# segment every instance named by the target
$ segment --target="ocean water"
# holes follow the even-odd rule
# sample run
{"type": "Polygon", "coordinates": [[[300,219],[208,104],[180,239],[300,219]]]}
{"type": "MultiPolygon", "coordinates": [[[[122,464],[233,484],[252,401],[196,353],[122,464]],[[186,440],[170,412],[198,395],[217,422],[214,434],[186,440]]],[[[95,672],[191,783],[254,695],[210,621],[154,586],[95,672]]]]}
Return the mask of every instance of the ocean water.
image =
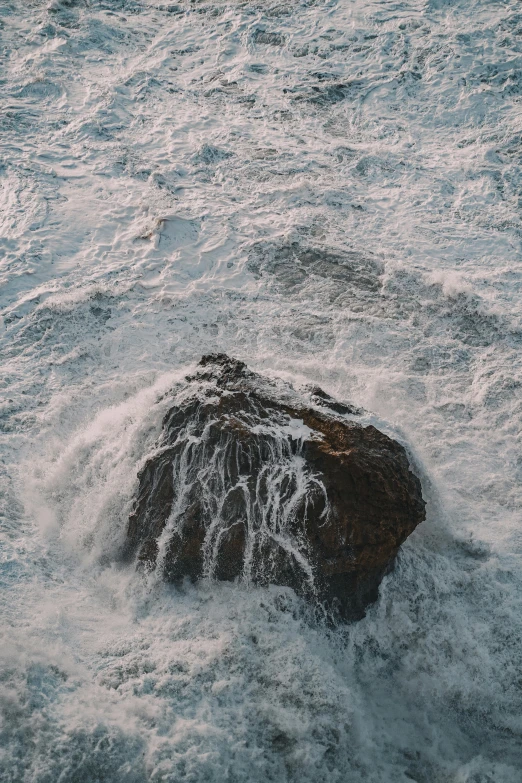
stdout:
{"type": "Polygon", "coordinates": [[[1,0],[0,5],[0,516],[1,520],[0,779],[8,783],[411,783],[518,783],[522,778],[522,321],[521,317],[522,95],[522,6],[515,0],[139,0],[1,0]],[[318,383],[331,394],[370,411],[373,422],[408,445],[418,467],[428,508],[427,519],[409,539],[364,621],[334,630],[315,621],[291,590],[208,582],[181,590],[144,579],[116,559],[137,484],[137,472],[157,441],[169,390],[206,352],[225,351],[257,370],[295,383],[318,383]]]}

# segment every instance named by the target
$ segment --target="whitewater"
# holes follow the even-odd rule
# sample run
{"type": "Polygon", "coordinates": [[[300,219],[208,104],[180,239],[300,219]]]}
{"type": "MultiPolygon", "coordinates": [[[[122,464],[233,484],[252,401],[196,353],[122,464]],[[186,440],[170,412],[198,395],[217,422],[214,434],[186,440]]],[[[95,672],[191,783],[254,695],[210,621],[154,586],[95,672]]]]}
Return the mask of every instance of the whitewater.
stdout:
{"type": "Polygon", "coordinates": [[[517,783],[522,779],[522,305],[522,6],[515,0],[149,0],[1,0],[0,5],[0,614],[0,780],[10,783],[517,783]],[[171,387],[210,352],[226,352],[258,371],[298,385],[316,383],[337,398],[363,408],[372,422],[410,448],[422,482],[428,517],[403,546],[394,571],[383,580],[378,601],[360,622],[334,629],[316,620],[290,589],[205,581],[182,589],[145,579],[116,558],[137,487],[137,472],[156,446],[171,387]]]}

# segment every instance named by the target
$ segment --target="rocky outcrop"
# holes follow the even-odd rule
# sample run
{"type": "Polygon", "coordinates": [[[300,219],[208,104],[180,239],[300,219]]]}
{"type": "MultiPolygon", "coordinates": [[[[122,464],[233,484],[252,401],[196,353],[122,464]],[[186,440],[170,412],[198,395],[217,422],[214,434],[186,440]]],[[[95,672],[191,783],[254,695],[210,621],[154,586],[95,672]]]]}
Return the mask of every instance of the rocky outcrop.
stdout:
{"type": "Polygon", "coordinates": [[[324,604],[345,620],[362,617],[366,606],[376,599],[380,581],[393,562],[400,545],[426,515],[419,479],[412,473],[404,447],[372,426],[362,426],[351,418],[360,411],[336,401],[316,386],[297,392],[286,383],[268,380],[248,370],[245,364],[221,354],[203,357],[196,372],[172,392],[172,406],[164,420],[162,442],[139,475],[139,488],[127,533],[127,554],[146,567],[159,569],[166,579],[176,582],[204,577],[264,584],[273,583],[292,587],[297,593],[324,604]]]}

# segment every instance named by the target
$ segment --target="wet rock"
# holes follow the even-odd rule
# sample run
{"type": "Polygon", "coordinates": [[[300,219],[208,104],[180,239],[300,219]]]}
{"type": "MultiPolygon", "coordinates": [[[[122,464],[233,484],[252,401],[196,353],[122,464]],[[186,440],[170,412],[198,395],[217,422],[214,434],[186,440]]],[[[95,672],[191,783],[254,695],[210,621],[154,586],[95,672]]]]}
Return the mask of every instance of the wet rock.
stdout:
{"type": "Polygon", "coordinates": [[[318,386],[311,386],[309,389],[311,395],[311,399],[314,404],[321,407],[325,407],[331,411],[340,414],[360,415],[363,411],[355,406],[337,401],[318,386]]]}
{"type": "Polygon", "coordinates": [[[244,363],[220,354],[202,357],[196,372],[172,391],[172,407],[164,418],[162,441],[139,475],[139,489],[128,525],[126,553],[144,567],[159,570],[166,579],[174,582],[205,577],[265,585],[271,583],[292,587],[297,593],[330,608],[340,619],[362,618],[367,605],[376,599],[381,578],[390,568],[402,542],[426,516],[419,479],[412,473],[404,447],[372,426],[363,426],[351,418],[361,411],[333,399],[317,386],[296,391],[287,383],[271,380],[250,371],[244,363]]]}

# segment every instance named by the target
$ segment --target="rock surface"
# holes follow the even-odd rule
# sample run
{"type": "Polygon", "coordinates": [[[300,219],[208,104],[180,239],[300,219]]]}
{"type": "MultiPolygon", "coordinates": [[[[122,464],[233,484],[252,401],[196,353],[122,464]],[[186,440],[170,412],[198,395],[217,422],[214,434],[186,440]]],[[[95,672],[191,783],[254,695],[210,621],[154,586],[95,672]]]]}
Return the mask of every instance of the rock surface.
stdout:
{"type": "Polygon", "coordinates": [[[363,426],[347,417],[360,411],[336,401],[319,388],[309,388],[298,394],[290,385],[262,377],[248,370],[245,364],[220,354],[203,357],[196,373],[173,391],[173,405],[163,421],[163,438],[157,453],[149,459],[139,476],[139,488],[127,533],[127,554],[148,567],[159,569],[166,579],[176,582],[205,576],[221,580],[241,579],[256,584],[273,583],[292,587],[298,593],[325,605],[342,619],[362,618],[367,605],[376,599],[381,578],[392,565],[399,546],[426,516],[419,479],[412,473],[404,447],[372,426],[363,426]]]}

